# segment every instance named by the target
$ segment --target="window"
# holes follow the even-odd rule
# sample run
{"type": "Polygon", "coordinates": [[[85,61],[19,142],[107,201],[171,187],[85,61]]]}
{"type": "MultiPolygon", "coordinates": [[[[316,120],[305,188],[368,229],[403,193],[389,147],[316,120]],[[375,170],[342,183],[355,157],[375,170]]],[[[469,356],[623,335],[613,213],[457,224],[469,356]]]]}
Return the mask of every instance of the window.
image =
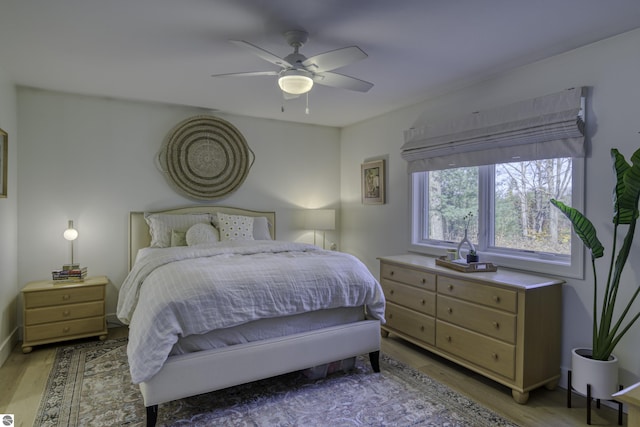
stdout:
{"type": "Polygon", "coordinates": [[[548,202],[552,197],[582,210],[583,158],[554,158],[480,166],[456,168],[426,172],[416,172],[412,174],[413,195],[412,246],[414,250],[440,255],[443,249],[457,247],[467,228],[468,237],[476,246],[482,260],[491,261],[504,266],[576,277],[582,277],[583,248],[578,239],[572,239],[571,223],[548,202]]]}

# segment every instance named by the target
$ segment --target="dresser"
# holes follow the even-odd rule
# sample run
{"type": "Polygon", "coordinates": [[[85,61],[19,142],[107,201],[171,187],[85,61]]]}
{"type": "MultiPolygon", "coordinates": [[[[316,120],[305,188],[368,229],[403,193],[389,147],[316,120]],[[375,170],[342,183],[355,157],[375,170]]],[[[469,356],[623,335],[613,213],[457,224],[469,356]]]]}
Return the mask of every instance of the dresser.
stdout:
{"type": "Polygon", "coordinates": [[[522,404],[527,402],[530,390],[543,386],[549,389],[555,389],[560,377],[561,339],[562,280],[499,269],[495,272],[464,273],[436,265],[433,257],[408,254],[380,258],[380,280],[387,302],[385,318],[388,322],[382,326],[383,335],[393,334],[510,388],[515,401],[522,404]]]}
{"type": "Polygon", "coordinates": [[[22,289],[24,308],[24,334],[22,348],[24,354],[32,351],[34,345],[43,344],[86,337],[97,336],[103,341],[107,336],[105,298],[106,286],[110,280],[104,276],[87,277],[83,282],[61,283],[49,280],[30,282],[22,289]]]}

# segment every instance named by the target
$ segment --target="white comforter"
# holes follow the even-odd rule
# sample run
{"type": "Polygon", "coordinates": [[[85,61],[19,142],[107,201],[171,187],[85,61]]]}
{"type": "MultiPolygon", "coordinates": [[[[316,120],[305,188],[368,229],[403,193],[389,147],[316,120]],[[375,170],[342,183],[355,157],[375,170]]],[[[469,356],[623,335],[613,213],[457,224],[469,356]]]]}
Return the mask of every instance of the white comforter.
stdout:
{"type": "Polygon", "coordinates": [[[384,322],[385,301],[381,287],[365,266],[357,258],[344,253],[322,250],[307,244],[273,241],[235,241],[215,244],[163,249],[152,252],[136,263],[120,289],[117,314],[120,320],[130,325],[128,355],[133,383],[139,383],[148,380],[159,371],[178,338],[194,334],[201,334],[217,328],[226,328],[263,318],[291,315],[309,311],[340,307],[366,306],[368,316],[384,322]]]}

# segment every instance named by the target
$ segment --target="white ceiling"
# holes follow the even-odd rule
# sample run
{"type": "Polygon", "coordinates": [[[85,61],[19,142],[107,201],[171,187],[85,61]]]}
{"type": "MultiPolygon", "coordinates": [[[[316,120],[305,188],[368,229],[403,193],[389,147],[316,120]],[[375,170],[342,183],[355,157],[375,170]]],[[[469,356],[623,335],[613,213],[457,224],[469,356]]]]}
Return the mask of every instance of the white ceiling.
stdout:
{"type": "Polygon", "coordinates": [[[531,62],[640,27],[640,0],[203,0],[0,0],[0,67],[20,85],[74,93],[197,106],[235,114],[342,127],[420,101],[511,68],[531,62]],[[355,44],[369,54],[368,58],[335,71],[371,82],[375,85],[367,94],[316,85],[309,94],[310,115],[304,115],[304,98],[284,102],[275,77],[213,78],[211,74],[279,69],[227,40],[243,39],[282,57],[292,52],[281,33],[301,27],[309,32],[309,41],[300,51],[307,56],[355,44]]]}

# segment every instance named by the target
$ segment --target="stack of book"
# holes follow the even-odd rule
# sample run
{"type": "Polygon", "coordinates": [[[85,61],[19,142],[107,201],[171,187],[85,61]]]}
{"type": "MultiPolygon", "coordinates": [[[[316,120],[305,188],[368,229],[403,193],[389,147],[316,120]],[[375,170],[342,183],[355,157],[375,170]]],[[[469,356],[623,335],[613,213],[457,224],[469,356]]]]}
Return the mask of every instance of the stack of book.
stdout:
{"type": "Polygon", "coordinates": [[[58,270],[52,270],[52,276],[53,280],[57,282],[79,282],[83,281],[86,277],[87,273],[87,267],[81,267],[77,264],[68,264],[62,266],[62,269],[58,270]]]}

